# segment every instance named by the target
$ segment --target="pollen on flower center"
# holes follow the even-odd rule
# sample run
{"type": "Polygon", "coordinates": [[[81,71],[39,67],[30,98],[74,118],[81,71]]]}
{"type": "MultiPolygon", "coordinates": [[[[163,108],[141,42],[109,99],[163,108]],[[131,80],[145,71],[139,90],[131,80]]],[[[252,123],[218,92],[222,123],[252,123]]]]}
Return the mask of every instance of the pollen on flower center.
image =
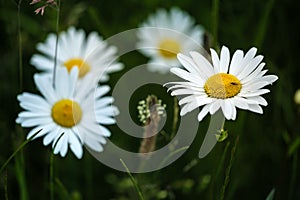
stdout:
{"type": "Polygon", "coordinates": [[[55,122],[59,125],[70,128],[71,127],[79,123],[82,117],[82,111],[80,106],[77,102],[67,99],[62,99],[54,104],[52,108],[51,116],[54,121],[55,122]]]}
{"type": "Polygon", "coordinates": [[[159,51],[160,54],[164,57],[169,59],[176,58],[176,55],[180,52],[181,48],[179,43],[176,41],[172,39],[165,39],[160,42],[158,47],[159,51]]]}
{"type": "Polygon", "coordinates": [[[68,69],[69,73],[73,67],[77,66],[79,70],[79,75],[77,75],[81,78],[85,76],[87,72],[88,73],[90,71],[90,67],[88,63],[84,62],[85,61],[79,58],[73,58],[71,59],[70,59],[65,62],[64,61],[64,66],[68,69]]]}
{"type": "Polygon", "coordinates": [[[223,73],[219,73],[214,75],[207,79],[206,83],[205,81],[204,89],[206,93],[209,97],[215,98],[222,99],[230,98],[236,96],[240,91],[242,87],[242,86],[238,78],[237,79],[234,75],[223,73]]]}

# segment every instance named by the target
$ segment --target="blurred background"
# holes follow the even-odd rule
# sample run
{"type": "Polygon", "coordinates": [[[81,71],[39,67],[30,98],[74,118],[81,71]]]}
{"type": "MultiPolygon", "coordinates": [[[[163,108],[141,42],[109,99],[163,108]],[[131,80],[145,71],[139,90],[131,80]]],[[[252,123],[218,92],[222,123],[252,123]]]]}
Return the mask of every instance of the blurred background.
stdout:
{"type": "MultiPolygon", "coordinates": [[[[129,29],[135,28],[151,14],[159,8],[169,8],[176,6],[188,12],[198,23],[202,25],[210,36],[217,29],[217,44],[226,46],[233,52],[237,49],[247,50],[253,46],[257,47],[260,54],[265,56],[264,60],[269,73],[278,75],[279,79],[271,88],[271,93],[264,95],[269,104],[264,110],[264,114],[260,115],[239,110],[237,120],[226,122],[225,126],[229,135],[226,140],[218,144],[208,156],[202,159],[198,159],[198,152],[209,123],[209,117],[199,124],[198,134],[188,151],[174,163],[158,171],[141,174],[133,174],[141,189],[145,199],[219,199],[224,185],[225,174],[230,168],[230,178],[226,188],[225,199],[266,199],[271,190],[275,191],[274,199],[300,199],[300,161],[299,157],[300,135],[300,106],[295,103],[294,94],[300,87],[299,31],[300,3],[295,0],[285,0],[219,1],[217,13],[214,4],[218,0],[187,0],[183,1],[133,0],[122,1],[118,0],[103,1],[93,0],[70,0],[61,2],[60,30],[65,30],[70,26],[84,29],[88,33],[96,30],[104,39],[129,29]],[[239,140],[233,160],[231,156],[237,136],[239,140]],[[218,16],[218,27],[214,26],[214,16],[218,16]]],[[[33,80],[33,74],[38,71],[28,63],[31,57],[36,51],[36,43],[44,41],[48,33],[55,32],[57,11],[47,7],[43,16],[34,14],[37,5],[29,5],[30,1],[12,0],[7,1],[1,0],[0,15],[0,35],[1,39],[0,56],[1,63],[0,76],[0,167],[25,139],[28,130],[16,125],[15,120],[20,109],[16,96],[24,91],[37,93],[33,80]],[[21,33],[21,44],[17,33],[21,33]],[[20,70],[20,60],[24,70],[20,70]]],[[[117,171],[101,164],[85,150],[83,159],[79,160],[70,152],[65,158],[54,156],[54,199],[113,199],[118,200],[137,199],[138,195],[127,173],[117,171]]],[[[41,138],[27,144],[11,161],[0,175],[0,199],[50,199],[49,162],[52,148],[43,146],[41,138]]],[[[137,110],[138,101],[146,98],[148,94],[156,94],[167,106],[167,112],[172,114],[174,101],[164,88],[156,86],[146,86],[135,92],[130,103],[130,112],[134,121],[138,123],[137,110]]],[[[122,56],[119,60],[125,64],[125,69],[117,73],[113,73],[108,83],[112,88],[122,75],[135,66],[146,63],[148,59],[136,51],[122,56]]],[[[112,133],[111,140],[125,149],[138,152],[140,140],[130,137],[114,126],[109,126],[112,133]]],[[[164,127],[165,133],[158,136],[158,147],[171,139],[165,134],[171,131],[172,121],[164,127]]]]}

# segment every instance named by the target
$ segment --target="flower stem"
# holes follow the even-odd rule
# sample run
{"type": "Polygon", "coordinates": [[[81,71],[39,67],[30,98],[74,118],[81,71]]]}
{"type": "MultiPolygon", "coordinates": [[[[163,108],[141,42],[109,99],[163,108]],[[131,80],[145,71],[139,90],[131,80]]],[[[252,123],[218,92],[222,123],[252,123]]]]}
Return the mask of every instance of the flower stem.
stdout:
{"type": "Polygon", "coordinates": [[[289,200],[293,199],[293,195],[295,187],[296,180],[297,174],[297,168],[298,158],[298,154],[297,152],[293,154],[292,167],[292,174],[290,182],[289,193],[288,197],[290,197],[287,199],[291,199],[289,200]]]}
{"type": "Polygon", "coordinates": [[[59,28],[60,12],[60,0],[57,0],[57,10],[56,25],[56,41],[55,48],[54,63],[53,78],[53,87],[55,87],[56,70],[57,66],[57,60],[58,46],[59,32],[59,28]]]}
{"type": "Polygon", "coordinates": [[[21,20],[20,11],[22,0],[19,0],[17,6],[18,11],[17,12],[17,16],[18,32],[18,46],[19,62],[19,87],[21,91],[23,87],[23,71],[22,56],[23,58],[22,53],[22,45],[21,28],[21,20]]]}
{"type": "Polygon", "coordinates": [[[265,8],[263,13],[264,13],[258,25],[258,28],[256,36],[254,43],[254,45],[258,48],[260,48],[261,47],[265,37],[266,30],[268,26],[267,27],[269,20],[270,14],[273,7],[274,1],[275,0],[269,0],[266,4],[265,8]]]}
{"type": "MultiPolygon", "coordinates": [[[[13,152],[13,153],[6,161],[2,166],[0,169],[0,175],[2,172],[11,160],[11,159],[15,157],[15,156],[25,145],[31,141],[31,138],[30,138],[26,140],[13,152]]],[[[33,136],[32,136],[33,138],[36,134],[33,136]]]]}
{"type": "Polygon", "coordinates": [[[226,189],[229,183],[230,179],[230,174],[234,159],[236,151],[236,148],[239,141],[239,134],[236,138],[234,145],[231,151],[231,154],[229,164],[226,170],[226,173],[224,182],[222,187],[221,192],[220,200],[224,200],[226,189]]]}
{"type": "Polygon", "coordinates": [[[18,153],[15,158],[15,167],[16,175],[20,188],[20,199],[23,200],[27,200],[28,198],[27,187],[25,175],[25,164],[24,157],[22,149],[19,155],[18,153]]]}
{"type": "Polygon", "coordinates": [[[173,116],[173,120],[172,131],[170,140],[172,140],[172,139],[176,133],[176,131],[178,120],[178,116],[179,110],[178,105],[178,101],[176,97],[174,97],[174,102],[173,113],[174,111],[173,116]]]}
{"type": "Polygon", "coordinates": [[[212,29],[213,41],[212,43],[213,47],[217,49],[218,47],[218,32],[219,10],[219,0],[213,0],[212,11],[212,29]]]}
{"type": "Polygon", "coordinates": [[[7,182],[7,170],[4,175],[4,188],[5,200],[8,200],[8,195],[7,182]]]}
{"type": "Polygon", "coordinates": [[[203,158],[210,152],[217,142],[216,134],[220,133],[218,131],[223,129],[225,121],[225,118],[223,114],[221,109],[219,109],[216,113],[211,116],[210,123],[206,134],[201,147],[200,146],[199,154],[199,158],[203,158]]]}
{"type": "Polygon", "coordinates": [[[127,174],[129,175],[130,179],[134,186],[136,191],[138,194],[139,200],[144,200],[144,198],[141,190],[138,184],[130,172],[124,161],[121,159],[120,160],[120,161],[126,170],[127,174]]]}
{"type": "Polygon", "coordinates": [[[54,155],[51,151],[50,155],[50,159],[49,174],[49,179],[50,195],[50,200],[54,200],[54,155]]]}

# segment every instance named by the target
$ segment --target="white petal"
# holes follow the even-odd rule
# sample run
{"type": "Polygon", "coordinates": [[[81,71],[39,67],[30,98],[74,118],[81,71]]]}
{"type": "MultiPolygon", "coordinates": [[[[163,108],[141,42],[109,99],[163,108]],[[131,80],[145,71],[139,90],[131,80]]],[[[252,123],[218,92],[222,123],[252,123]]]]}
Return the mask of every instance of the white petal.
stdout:
{"type": "Polygon", "coordinates": [[[172,91],[171,95],[173,96],[178,95],[202,95],[206,93],[203,92],[190,89],[178,89],[173,91],[172,91]]]}
{"type": "Polygon", "coordinates": [[[183,55],[184,54],[179,53],[177,56],[178,59],[183,66],[185,68],[191,73],[195,73],[200,75],[201,77],[201,70],[200,72],[197,66],[192,59],[187,56],[183,55]]]}
{"type": "Polygon", "coordinates": [[[220,109],[222,101],[223,100],[217,100],[212,103],[211,104],[209,110],[210,114],[213,115],[216,111],[220,109]]]}
{"type": "Polygon", "coordinates": [[[69,89],[68,85],[64,82],[69,80],[69,74],[67,70],[67,68],[63,67],[65,68],[57,68],[56,72],[55,83],[55,89],[59,98],[59,99],[66,98],[70,98],[66,95],[68,95],[68,89],[69,89]]]}
{"type": "Polygon", "coordinates": [[[214,68],[215,73],[220,73],[220,61],[218,55],[214,49],[210,49],[211,53],[212,60],[214,68]]]}
{"type": "Polygon", "coordinates": [[[221,107],[224,115],[226,119],[230,120],[232,115],[232,107],[230,103],[226,100],[223,100],[222,103],[221,107]]]}
{"type": "Polygon", "coordinates": [[[199,95],[201,96],[197,95],[190,95],[188,96],[187,96],[179,100],[179,105],[184,105],[182,104],[188,103],[193,101],[197,101],[197,98],[207,98],[207,95],[199,95]]]}
{"type": "Polygon", "coordinates": [[[95,102],[95,109],[102,108],[107,106],[113,103],[114,102],[114,98],[110,96],[106,96],[108,97],[102,97],[101,99],[97,99],[95,102]]]}
{"type": "Polygon", "coordinates": [[[20,102],[20,106],[25,109],[30,111],[42,113],[49,113],[50,111],[50,107],[49,103],[46,102],[45,99],[44,99],[37,95],[29,93],[24,92],[23,94],[17,96],[17,98],[20,102]]]}
{"type": "Polygon", "coordinates": [[[111,124],[115,124],[116,122],[117,121],[113,118],[107,116],[101,115],[103,114],[95,113],[97,114],[96,118],[98,123],[107,125],[111,124]]]}
{"type": "Polygon", "coordinates": [[[250,84],[246,86],[243,87],[243,90],[250,92],[258,90],[264,87],[265,86],[271,84],[268,82],[264,81],[262,82],[257,82],[250,85],[250,84]]]}
{"type": "Polygon", "coordinates": [[[243,79],[253,72],[257,67],[263,59],[263,56],[259,55],[260,56],[257,56],[248,63],[244,63],[243,67],[245,68],[238,74],[237,73],[237,77],[241,80],[243,79]]]}
{"type": "Polygon", "coordinates": [[[56,138],[56,140],[54,141],[52,146],[54,147],[54,151],[53,152],[54,154],[58,154],[61,150],[63,146],[64,145],[68,145],[68,136],[65,134],[64,134],[60,137],[56,138]]]}
{"type": "Polygon", "coordinates": [[[46,135],[43,140],[43,144],[46,146],[49,144],[56,138],[61,134],[61,128],[59,127],[55,127],[57,128],[53,130],[46,135]]]}
{"type": "Polygon", "coordinates": [[[103,85],[99,87],[96,89],[94,96],[95,94],[95,98],[99,98],[109,92],[110,88],[108,85],[103,85]]]}
{"type": "Polygon", "coordinates": [[[111,135],[110,129],[109,131],[106,127],[99,125],[99,127],[101,131],[100,130],[101,134],[102,135],[106,137],[112,136],[111,135]]]}
{"type": "Polygon", "coordinates": [[[95,140],[88,138],[86,138],[85,143],[88,147],[95,151],[100,152],[104,151],[103,150],[103,148],[101,144],[95,140]]]}
{"type": "Polygon", "coordinates": [[[277,80],[278,80],[278,76],[274,75],[268,75],[263,77],[262,76],[261,81],[265,81],[269,83],[270,84],[271,84],[277,80]]]}
{"type": "Polygon", "coordinates": [[[243,61],[241,65],[244,66],[244,65],[249,63],[251,59],[252,60],[253,59],[257,51],[257,48],[253,47],[246,53],[246,54],[244,58],[243,57],[243,61]]]}
{"type": "Polygon", "coordinates": [[[241,79],[241,83],[244,84],[245,84],[252,81],[255,77],[256,78],[257,75],[261,73],[262,70],[265,65],[265,63],[260,63],[260,65],[249,75],[243,79],[241,79]]]}
{"type": "Polygon", "coordinates": [[[203,83],[203,79],[200,78],[202,77],[199,77],[182,69],[178,68],[171,68],[170,71],[179,77],[188,81],[195,83],[203,83]]]}
{"type": "Polygon", "coordinates": [[[79,140],[74,134],[70,134],[69,137],[69,139],[70,147],[75,156],[79,159],[81,159],[83,154],[82,144],[81,144],[79,140]]]}
{"type": "Polygon", "coordinates": [[[250,104],[248,110],[249,110],[256,113],[263,114],[263,109],[261,108],[262,107],[256,104],[250,104]]]}
{"type": "Polygon", "coordinates": [[[31,127],[41,125],[48,124],[52,123],[52,119],[48,117],[34,117],[36,118],[25,119],[22,123],[22,127],[31,127]]]}
{"type": "Polygon", "coordinates": [[[251,92],[243,91],[238,94],[238,96],[245,97],[250,97],[257,96],[270,92],[270,90],[266,89],[260,89],[260,90],[253,92],[251,92]]]}
{"type": "Polygon", "coordinates": [[[255,96],[253,97],[249,97],[248,100],[251,100],[255,102],[255,104],[258,104],[263,106],[267,106],[269,104],[267,102],[263,97],[259,96],[255,96]]]}
{"type": "Polygon", "coordinates": [[[243,51],[239,50],[237,50],[233,55],[232,59],[230,64],[229,73],[235,75],[235,76],[243,69],[241,64],[242,64],[243,55],[244,55],[243,51]]]}
{"type": "Polygon", "coordinates": [[[220,72],[227,73],[228,71],[229,64],[230,60],[230,54],[229,49],[225,46],[223,46],[221,50],[220,59],[220,72]]]}
{"type": "Polygon", "coordinates": [[[214,70],[213,67],[209,61],[199,53],[197,52],[192,51],[191,53],[190,51],[190,54],[192,57],[194,61],[197,65],[198,66],[200,71],[206,75],[206,79],[213,75],[214,74],[214,70]]]}
{"type": "Polygon", "coordinates": [[[247,110],[248,108],[249,107],[246,99],[236,96],[234,97],[233,98],[233,102],[235,106],[241,109],[247,110]]]}
{"type": "Polygon", "coordinates": [[[45,77],[47,76],[42,76],[35,74],[34,77],[34,81],[39,90],[47,100],[48,102],[52,104],[57,100],[57,96],[55,91],[54,90],[52,86],[53,85],[51,81],[47,78],[45,77]]]}
{"type": "MultiPolygon", "coordinates": [[[[40,126],[38,126],[34,128],[27,134],[27,139],[29,139],[30,138],[38,132],[42,130],[42,127],[40,126]]],[[[34,139],[33,137],[32,140],[34,139]]]]}
{"type": "Polygon", "coordinates": [[[209,111],[209,109],[210,105],[208,104],[209,105],[205,105],[199,113],[198,116],[198,120],[199,122],[203,120],[202,119],[206,116],[209,111]]]}

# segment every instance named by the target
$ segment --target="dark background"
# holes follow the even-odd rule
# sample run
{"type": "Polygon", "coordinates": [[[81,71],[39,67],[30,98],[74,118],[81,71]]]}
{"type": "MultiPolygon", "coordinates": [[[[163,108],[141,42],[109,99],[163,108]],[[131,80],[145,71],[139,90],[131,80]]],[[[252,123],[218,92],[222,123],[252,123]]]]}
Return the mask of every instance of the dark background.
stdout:
{"type": "MultiPolygon", "coordinates": [[[[299,35],[299,2],[295,0],[274,0],[230,1],[221,0],[219,4],[218,44],[227,46],[232,52],[238,49],[247,50],[253,46],[258,47],[258,51],[263,55],[270,74],[276,74],[280,78],[271,88],[271,93],[264,95],[269,104],[264,110],[264,114],[260,115],[250,112],[238,111],[237,121],[226,122],[225,127],[229,133],[228,139],[221,143],[204,159],[198,159],[197,154],[209,122],[209,117],[200,123],[197,137],[187,152],[178,160],[164,169],[154,172],[134,175],[140,186],[146,199],[219,199],[226,171],[230,162],[230,155],[235,139],[239,134],[239,141],[231,170],[230,178],[224,199],[265,199],[273,188],[275,189],[275,199],[300,199],[299,155],[300,135],[299,127],[300,117],[300,110],[293,100],[295,91],[300,88],[299,35]]],[[[0,74],[0,162],[1,166],[25,139],[28,129],[23,129],[14,122],[20,109],[16,97],[21,91],[37,92],[31,76],[37,71],[29,63],[30,58],[36,52],[36,43],[44,41],[48,33],[55,32],[56,11],[50,8],[46,8],[44,16],[34,14],[37,5],[29,5],[30,1],[22,1],[20,5],[20,25],[18,25],[18,2],[1,0],[0,15],[0,59],[1,63],[0,74]],[[19,69],[19,53],[18,28],[21,32],[21,46],[23,70],[19,69]]],[[[94,0],[78,1],[62,1],[60,16],[60,29],[65,30],[72,25],[83,29],[87,32],[97,31],[105,38],[126,30],[135,28],[158,8],[180,7],[194,17],[197,23],[202,25],[210,35],[213,31],[212,14],[213,2],[209,0],[162,1],[154,0],[102,1],[94,0]]],[[[137,195],[127,174],[107,167],[99,162],[86,151],[82,160],[78,160],[69,152],[66,158],[54,157],[54,190],[55,199],[137,199],[137,195]]],[[[38,139],[27,144],[9,164],[0,176],[0,199],[5,199],[5,194],[10,199],[49,199],[49,161],[51,149],[42,145],[42,140],[38,139]]],[[[131,112],[134,121],[138,122],[135,107],[140,98],[145,98],[149,93],[154,93],[167,104],[168,112],[172,112],[172,99],[163,88],[156,86],[138,90],[131,104],[131,112]]],[[[137,52],[133,52],[120,58],[126,67],[123,71],[112,74],[109,84],[113,86],[122,74],[137,65],[146,63],[147,59],[137,52]]],[[[111,126],[112,134],[111,139],[119,145],[137,152],[141,141],[126,136],[117,127],[111,126]]],[[[166,142],[161,135],[159,142],[166,142]]],[[[167,131],[171,128],[166,126],[167,131]]]]}

